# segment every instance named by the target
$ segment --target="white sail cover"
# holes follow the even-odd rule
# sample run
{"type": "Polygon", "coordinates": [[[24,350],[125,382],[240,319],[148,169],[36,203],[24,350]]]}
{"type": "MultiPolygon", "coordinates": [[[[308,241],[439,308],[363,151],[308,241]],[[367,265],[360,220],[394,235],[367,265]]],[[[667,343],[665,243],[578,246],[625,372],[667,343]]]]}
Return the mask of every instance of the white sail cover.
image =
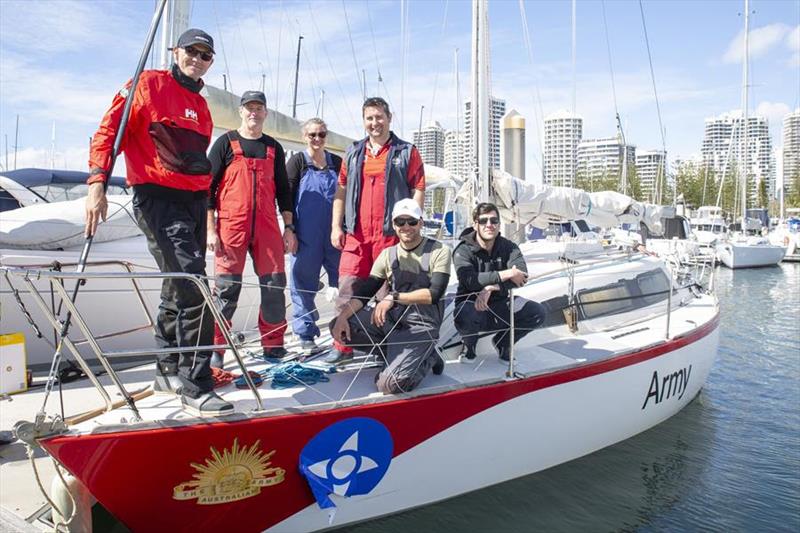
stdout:
{"type": "MultiPolygon", "coordinates": [[[[0,213],[0,248],[46,250],[65,249],[82,245],[84,241],[85,213],[85,197],[76,200],[37,204],[0,213]]],[[[132,195],[107,195],[109,206],[107,220],[100,223],[93,241],[98,243],[136,236],[141,234],[133,216],[132,195]]]]}
{"type": "Polygon", "coordinates": [[[546,228],[549,224],[574,220],[585,220],[589,225],[610,228],[626,223],[637,224],[643,222],[651,233],[661,234],[663,230],[661,219],[675,216],[675,208],[670,206],[660,206],[638,202],[628,196],[612,191],[589,193],[579,189],[564,187],[547,187],[537,192],[532,184],[527,183],[506,173],[495,172],[493,176],[493,186],[502,217],[523,224],[530,224],[539,228],[546,228]]]}

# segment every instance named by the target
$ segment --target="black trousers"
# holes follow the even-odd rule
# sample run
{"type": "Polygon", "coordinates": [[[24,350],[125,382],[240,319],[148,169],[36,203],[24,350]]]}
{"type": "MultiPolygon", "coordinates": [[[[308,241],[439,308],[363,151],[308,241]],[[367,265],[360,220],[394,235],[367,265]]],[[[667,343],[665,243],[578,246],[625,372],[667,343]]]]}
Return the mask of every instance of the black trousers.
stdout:
{"type": "MultiPolygon", "coordinates": [[[[371,351],[386,365],[377,377],[376,385],[379,391],[385,394],[394,394],[409,392],[417,387],[427,375],[438,358],[435,347],[439,332],[439,325],[430,323],[425,317],[415,316],[415,305],[408,309],[404,306],[396,305],[389,311],[387,320],[381,328],[370,322],[374,308],[362,308],[348,320],[351,336],[346,346],[369,353],[371,351]]],[[[330,322],[331,328],[336,319],[330,322]]]]}
{"type": "MultiPolygon", "coordinates": [[[[206,276],[205,266],[207,198],[199,198],[186,202],[174,201],[147,194],[135,193],[133,205],[137,222],[147,239],[149,250],[162,273],[179,272],[206,276]]],[[[156,343],[161,348],[209,345],[213,343],[214,323],[212,313],[207,307],[200,291],[194,283],[183,279],[177,280],[165,279],[162,284],[161,297],[156,327],[156,343]]],[[[183,383],[183,393],[194,398],[213,389],[213,381],[210,368],[211,351],[198,351],[158,356],[158,371],[164,374],[178,373],[183,383]]]]}
{"type": "MultiPolygon", "coordinates": [[[[496,346],[510,347],[509,327],[510,321],[509,300],[502,300],[489,303],[489,309],[485,311],[476,311],[473,300],[465,300],[456,304],[454,323],[462,338],[464,345],[474,348],[478,341],[480,332],[494,331],[493,341],[496,346]]],[[[514,335],[515,343],[544,322],[546,315],[546,309],[537,302],[515,298],[517,306],[524,301],[524,305],[514,313],[514,335]]]]}

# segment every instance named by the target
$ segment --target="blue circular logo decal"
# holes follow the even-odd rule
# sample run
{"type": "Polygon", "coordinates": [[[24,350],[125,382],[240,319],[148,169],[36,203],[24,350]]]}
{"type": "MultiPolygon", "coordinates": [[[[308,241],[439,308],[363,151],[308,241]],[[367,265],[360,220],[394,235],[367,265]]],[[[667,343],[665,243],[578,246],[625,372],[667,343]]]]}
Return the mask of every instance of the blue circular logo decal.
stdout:
{"type": "Polygon", "coordinates": [[[333,494],[346,497],[370,493],[382,479],[390,465],[393,454],[393,441],[388,430],[382,423],[370,418],[356,417],[337,422],[322,430],[307,443],[300,455],[300,470],[306,477],[317,501],[321,508],[335,507],[328,495],[333,494]]]}

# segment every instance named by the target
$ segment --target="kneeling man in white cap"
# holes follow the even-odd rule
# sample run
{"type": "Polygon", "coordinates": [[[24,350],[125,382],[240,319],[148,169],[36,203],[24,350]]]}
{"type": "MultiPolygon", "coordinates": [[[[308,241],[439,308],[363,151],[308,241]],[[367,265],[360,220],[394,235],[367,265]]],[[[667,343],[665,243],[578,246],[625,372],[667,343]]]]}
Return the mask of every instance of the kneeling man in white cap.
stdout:
{"type": "Polygon", "coordinates": [[[374,263],[369,277],[354,287],[354,295],[331,325],[332,336],[338,341],[357,350],[375,354],[385,366],[377,376],[376,382],[378,389],[386,395],[412,391],[432,369],[435,374],[443,372],[444,364],[435,349],[443,314],[443,298],[450,278],[451,250],[442,243],[422,236],[422,211],[413,199],[405,199],[396,203],[392,211],[393,228],[399,238],[399,243],[383,250],[374,263]],[[379,301],[369,302],[387,282],[390,292],[379,301]]]}

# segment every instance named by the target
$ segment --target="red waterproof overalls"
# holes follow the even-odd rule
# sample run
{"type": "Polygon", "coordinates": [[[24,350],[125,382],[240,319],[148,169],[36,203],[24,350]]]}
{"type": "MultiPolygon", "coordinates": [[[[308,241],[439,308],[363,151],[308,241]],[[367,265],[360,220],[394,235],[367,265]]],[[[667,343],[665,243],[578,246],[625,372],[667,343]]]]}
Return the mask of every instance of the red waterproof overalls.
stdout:
{"type": "MultiPolygon", "coordinates": [[[[217,228],[220,244],[216,252],[215,263],[216,282],[215,291],[223,314],[229,322],[235,312],[241,288],[241,283],[247,252],[251,255],[261,288],[261,303],[258,323],[263,348],[283,347],[283,337],[286,329],[284,288],[286,284],[283,241],[277,218],[275,203],[275,182],[274,177],[275,147],[266,147],[266,159],[248,158],[244,156],[239,141],[229,137],[234,157],[224,174],[219,187],[217,205],[218,217],[217,228]]],[[[215,334],[215,344],[225,344],[224,339],[217,327],[215,334]]]]}

